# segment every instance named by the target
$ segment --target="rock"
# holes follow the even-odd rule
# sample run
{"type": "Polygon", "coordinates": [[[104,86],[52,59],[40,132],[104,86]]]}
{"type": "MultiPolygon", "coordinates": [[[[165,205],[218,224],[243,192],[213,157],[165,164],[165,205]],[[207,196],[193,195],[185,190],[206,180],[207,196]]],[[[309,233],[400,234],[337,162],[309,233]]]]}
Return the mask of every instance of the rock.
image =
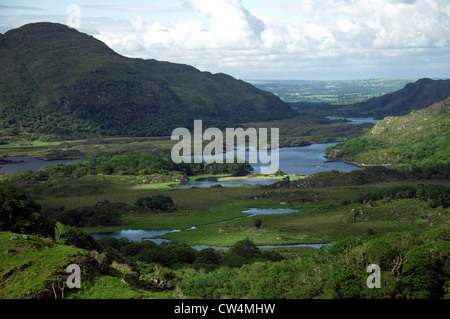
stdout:
{"type": "Polygon", "coordinates": [[[19,268],[18,267],[19,271],[21,271],[29,267],[31,265],[29,264],[25,264],[23,266],[22,264],[19,268]]]}
{"type": "Polygon", "coordinates": [[[2,278],[4,280],[5,280],[9,277],[14,273],[14,272],[13,268],[12,270],[10,270],[3,275],[2,278]]]}

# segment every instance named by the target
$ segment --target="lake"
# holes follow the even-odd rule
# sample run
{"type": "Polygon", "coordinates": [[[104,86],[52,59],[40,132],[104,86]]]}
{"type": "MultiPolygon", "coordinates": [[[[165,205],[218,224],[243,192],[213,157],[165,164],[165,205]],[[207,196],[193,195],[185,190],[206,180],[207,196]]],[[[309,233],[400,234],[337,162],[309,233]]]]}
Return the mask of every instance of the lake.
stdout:
{"type": "Polygon", "coordinates": [[[0,173],[7,173],[12,174],[28,170],[36,171],[43,167],[47,165],[52,165],[69,163],[80,160],[82,159],[57,160],[42,160],[34,158],[22,156],[23,157],[10,157],[2,158],[2,160],[6,160],[10,162],[0,164],[0,173]]]}
{"type": "MultiPolygon", "coordinates": [[[[314,144],[307,146],[283,148],[279,148],[279,169],[288,174],[303,174],[306,176],[322,171],[327,171],[336,170],[344,172],[348,172],[361,168],[357,166],[343,162],[326,162],[327,158],[324,155],[325,149],[330,146],[336,145],[338,143],[323,143],[319,144],[314,144]]],[[[28,170],[35,171],[47,165],[52,165],[69,163],[83,159],[59,160],[52,160],[46,161],[28,157],[9,157],[2,158],[13,162],[0,164],[0,173],[8,173],[12,174],[28,170]]],[[[179,185],[181,187],[208,187],[219,184],[223,186],[239,186],[245,184],[254,185],[258,184],[263,185],[273,184],[279,180],[271,179],[257,178],[223,181],[218,181],[214,178],[192,181],[179,185]]],[[[259,162],[251,164],[255,172],[259,172],[261,167],[267,165],[259,162]]],[[[245,159],[250,158],[248,149],[245,153],[245,159]]]]}
{"type": "MultiPolygon", "coordinates": [[[[342,162],[328,161],[324,154],[327,147],[337,145],[334,141],[333,143],[326,143],[314,144],[307,146],[279,148],[279,169],[288,174],[294,174],[298,175],[303,174],[307,176],[318,172],[336,170],[343,172],[348,172],[362,168],[355,165],[342,162]]],[[[247,179],[224,181],[218,181],[214,178],[210,178],[194,181],[190,181],[179,186],[184,187],[208,187],[219,184],[223,186],[233,186],[245,184],[253,185],[258,184],[264,185],[273,184],[279,180],[273,179],[254,178],[247,179]]],[[[259,162],[251,164],[255,172],[259,172],[261,166],[266,165],[259,162]]],[[[248,160],[249,151],[245,151],[245,159],[248,160]]]]}
{"type": "MultiPolygon", "coordinates": [[[[322,171],[327,171],[336,170],[344,172],[349,172],[353,170],[360,169],[360,167],[342,162],[328,162],[324,154],[326,148],[338,143],[323,143],[300,147],[282,148],[279,149],[280,170],[288,174],[304,174],[305,176],[322,171]]],[[[95,238],[100,238],[104,236],[111,236],[115,238],[120,238],[125,237],[132,241],[151,240],[158,244],[168,241],[159,237],[169,233],[192,230],[197,226],[193,226],[190,228],[182,230],[178,229],[174,230],[131,230],[131,229],[105,233],[101,233],[91,234],[95,238]]],[[[57,160],[45,161],[34,158],[26,157],[10,157],[5,159],[13,162],[1,164],[0,173],[15,173],[27,170],[35,171],[47,165],[63,164],[73,162],[82,159],[64,160],[57,160]]],[[[186,183],[181,187],[193,187],[210,186],[218,184],[225,186],[248,184],[270,184],[278,181],[275,179],[246,179],[242,180],[232,180],[224,182],[218,182],[213,180],[193,181],[186,183]]],[[[252,208],[242,213],[248,214],[245,217],[258,215],[296,213],[297,211],[290,209],[262,209],[252,208]]],[[[318,248],[324,244],[310,244],[288,245],[257,246],[261,248],[296,247],[311,247],[318,248]]],[[[230,247],[200,246],[192,246],[197,249],[211,248],[226,249],[230,247]]],[[[261,166],[267,164],[257,163],[250,164],[254,167],[255,172],[259,172],[261,166]]],[[[249,151],[245,151],[247,160],[249,151]]]]}
{"type": "Polygon", "coordinates": [[[381,120],[376,120],[372,118],[354,118],[336,117],[326,117],[327,119],[334,120],[346,120],[349,122],[335,123],[336,124],[349,124],[360,125],[366,123],[376,124],[381,120]]]}

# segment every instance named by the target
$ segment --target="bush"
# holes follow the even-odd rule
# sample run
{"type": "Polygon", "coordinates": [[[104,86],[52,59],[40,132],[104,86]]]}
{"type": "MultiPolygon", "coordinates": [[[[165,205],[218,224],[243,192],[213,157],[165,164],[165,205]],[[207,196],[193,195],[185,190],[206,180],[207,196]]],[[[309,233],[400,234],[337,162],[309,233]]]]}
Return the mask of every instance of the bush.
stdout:
{"type": "Polygon", "coordinates": [[[84,233],[80,230],[64,224],[57,222],[55,226],[55,241],[62,244],[67,245],[72,245],[81,248],[91,250],[98,249],[99,247],[94,238],[91,236],[84,233]]]}
{"type": "Polygon", "coordinates": [[[406,260],[403,266],[403,275],[398,281],[396,286],[402,293],[404,297],[409,298],[430,299],[441,298],[445,293],[444,285],[450,280],[450,261],[448,257],[450,254],[450,245],[446,242],[431,242],[411,248],[406,255],[406,260]]]}
{"type": "Polygon", "coordinates": [[[36,233],[46,235],[52,233],[52,226],[41,216],[41,207],[23,192],[10,188],[0,188],[0,230],[6,230],[19,233],[36,233]]]}
{"type": "Polygon", "coordinates": [[[159,194],[153,197],[147,197],[141,198],[136,201],[135,205],[138,206],[151,210],[155,210],[159,211],[168,212],[172,210],[174,205],[174,204],[171,198],[167,196],[159,194]]]}
{"type": "Polygon", "coordinates": [[[85,227],[108,226],[117,225],[120,221],[121,215],[121,211],[124,210],[126,205],[121,203],[110,203],[107,201],[100,202],[93,206],[86,207],[82,207],[65,211],[63,208],[58,209],[48,210],[45,212],[48,219],[55,221],[58,221],[64,224],[76,227],[85,227]]]}

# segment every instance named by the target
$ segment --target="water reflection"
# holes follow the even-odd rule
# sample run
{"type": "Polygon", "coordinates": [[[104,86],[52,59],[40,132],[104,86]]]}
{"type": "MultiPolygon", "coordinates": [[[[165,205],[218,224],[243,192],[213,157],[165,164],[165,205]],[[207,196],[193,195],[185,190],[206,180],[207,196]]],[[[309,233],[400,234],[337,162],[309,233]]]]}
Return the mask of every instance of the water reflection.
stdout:
{"type": "MultiPolygon", "coordinates": [[[[279,148],[279,169],[287,174],[304,175],[306,176],[323,171],[337,170],[343,172],[349,172],[354,170],[363,169],[355,165],[342,162],[328,162],[324,154],[326,148],[338,144],[334,142],[328,143],[314,144],[307,146],[283,148],[279,148]]],[[[247,184],[252,185],[260,184],[263,185],[269,185],[279,181],[276,179],[249,178],[247,179],[220,181],[214,180],[205,180],[189,181],[179,187],[208,187],[220,184],[223,186],[231,186],[247,184]]],[[[259,172],[261,167],[267,165],[259,162],[251,164],[255,172],[259,172]]],[[[249,151],[246,151],[246,161],[249,157],[249,151]]]]}
{"type": "Polygon", "coordinates": [[[51,165],[71,163],[76,161],[83,160],[81,159],[55,160],[42,160],[35,158],[27,157],[23,156],[21,157],[12,157],[0,158],[6,163],[0,163],[0,173],[6,173],[13,174],[27,170],[36,171],[43,167],[47,165],[51,165]]]}

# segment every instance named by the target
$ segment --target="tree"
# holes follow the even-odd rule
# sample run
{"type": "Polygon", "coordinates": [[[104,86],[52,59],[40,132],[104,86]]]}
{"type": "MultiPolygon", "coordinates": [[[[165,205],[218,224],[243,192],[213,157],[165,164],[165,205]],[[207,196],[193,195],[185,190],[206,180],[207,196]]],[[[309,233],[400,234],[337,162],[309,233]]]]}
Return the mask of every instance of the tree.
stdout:
{"type": "Polygon", "coordinates": [[[41,207],[23,192],[10,188],[0,189],[0,230],[6,230],[14,232],[23,233],[29,232],[36,233],[47,234],[51,232],[48,224],[41,215],[41,207]]]}
{"type": "Polygon", "coordinates": [[[167,196],[159,194],[153,197],[147,197],[141,198],[136,201],[135,205],[146,208],[147,209],[154,210],[163,211],[167,212],[172,210],[174,205],[174,204],[171,198],[167,196]]]}
{"type": "Polygon", "coordinates": [[[445,242],[432,242],[421,245],[415,246],[408,251],[406,255],[406,260],[403,266],[403,275],[397,283],[397,288],[403,293],[405,297],[422,299],[435,298],[440,298],[445,294],[444,287],[445,283],[450,280],[448,271],[450,264],[448,257],[450,253],[450,246],[445,242]]]}
{"type": "Polygon", "coordinates": [[[77,247],[92,250],[100,248],[98,244],[93,237],[84,233],[80,230],[67,225],[65,225],[59,222],[56,222],[55,229],[55,241],[62,244],[67,245],[72,245],[77,247]]]}
{"type": "Polygon", "coordinates": [[[262,254],[261,253],[259,249],[250,239],[246,238],[246,239],[236,242],[229,250],[230,254],[245,258],[245,259],[249,260],[253,258],[258,257],[262,254]]]}

